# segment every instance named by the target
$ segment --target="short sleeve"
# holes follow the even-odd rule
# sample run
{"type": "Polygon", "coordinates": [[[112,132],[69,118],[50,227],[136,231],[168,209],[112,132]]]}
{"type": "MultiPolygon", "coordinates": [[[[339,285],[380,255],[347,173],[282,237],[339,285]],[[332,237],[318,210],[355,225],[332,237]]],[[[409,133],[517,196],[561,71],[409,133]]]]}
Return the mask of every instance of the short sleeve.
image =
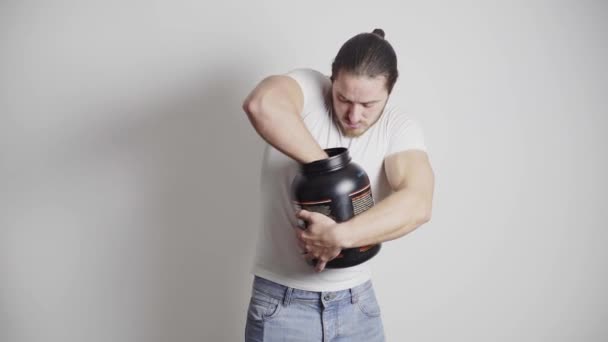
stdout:
{"type": "Polygon", "coordinates": [[[312,108],[325,105],[325,103],[327,92],[331,86],[331,82],[328,77],[317,71],[312,69],[296,69],[289,72],[285,75],[294,79],[300,87],[302,91],[304,99],[304,108],[306,113],[306,108],[312,108]]]}
{"type": "Polygon", "coordinates": [[[388,124],[389,130],[389,140],[387,152],[387,156],[391,154],[407,150],[413,150],[411,149],[421,150],[427,153],[423,131],[419,123],[415,120],[402,115],[397,114],[392,116],[388,124]]]}

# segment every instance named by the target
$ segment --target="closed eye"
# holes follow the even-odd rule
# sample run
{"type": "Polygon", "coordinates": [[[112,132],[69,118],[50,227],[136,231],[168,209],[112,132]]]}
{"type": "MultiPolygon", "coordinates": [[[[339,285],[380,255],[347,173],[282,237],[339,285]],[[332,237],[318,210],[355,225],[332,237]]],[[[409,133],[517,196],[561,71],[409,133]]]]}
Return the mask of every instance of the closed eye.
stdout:
{"type": "Polygon", "coordinates": [[[349,101],[344,98],[340,96],[338,96],[338,100],[343,103],[351,103],[351,101],[349,101]]]}

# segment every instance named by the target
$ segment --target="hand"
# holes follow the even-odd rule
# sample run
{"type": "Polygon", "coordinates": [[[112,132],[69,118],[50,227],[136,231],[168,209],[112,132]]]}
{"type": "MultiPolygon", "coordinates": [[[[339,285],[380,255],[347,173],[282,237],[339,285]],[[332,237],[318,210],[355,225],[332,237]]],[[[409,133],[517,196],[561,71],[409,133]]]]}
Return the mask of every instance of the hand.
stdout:
{"type": "Polygon", "coordinates": [[[298,240],[298,244],[302,250],[304,257],[309,260],[317,259],[317,263],[315,269],[318,273],[325,269],[327,263],[335,258],[340,254],[342,247],[339,241],[337,228],[339,224],[329,217],[319,213],[301,210],[296,214],[296,217],[306,222],[307,229],[299,228],[295,229],[298,240]]]}

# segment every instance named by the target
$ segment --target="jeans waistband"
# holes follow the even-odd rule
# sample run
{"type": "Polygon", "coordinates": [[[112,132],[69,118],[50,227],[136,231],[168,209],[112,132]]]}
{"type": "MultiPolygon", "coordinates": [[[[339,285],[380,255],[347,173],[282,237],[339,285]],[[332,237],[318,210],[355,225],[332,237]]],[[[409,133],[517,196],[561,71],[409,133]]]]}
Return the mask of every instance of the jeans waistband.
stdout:
{"type": "Polygon", "coordinates": [[[351,303],[356,303],[359,297],[365,292],[372,288],[372,283],[370,279],[359,285],[349,289],[343,290],[322,292],[301,290],[285,286],[261,277],[255,275],[253,283],[253,289],[264,293],[272,297],[280,300],[287,304],[293,299],[306,300],[324,299],[327,300],[339,300],[345,298],[350,298],[351,303]]]}

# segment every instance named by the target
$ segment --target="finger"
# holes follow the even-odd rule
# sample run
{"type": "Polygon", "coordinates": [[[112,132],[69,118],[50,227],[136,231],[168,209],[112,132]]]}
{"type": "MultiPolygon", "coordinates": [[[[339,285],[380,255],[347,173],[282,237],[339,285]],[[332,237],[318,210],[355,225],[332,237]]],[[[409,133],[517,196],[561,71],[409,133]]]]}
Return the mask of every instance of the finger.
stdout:
{"type": "Polygon", "coordinates": [[[296,213],[296,217],[303,220],[308,221],[310,221],[311,220],[314,213],[303,209],[296,213]]]}
{"type": "Polygon", "coordinates": [[[305,242],[310,241],[312,240],[310,239],[314,236],[314,232],[310,231],[310,229],[305,229],[307,230],[300,230],[296,232],[296,235],[298,239],[305,242]]]}
{"type": "Polygon", "coordinates": [[[296,229],[295,232],[296,237],[299,239],[303,238],[302,237],[302,233],[303,233],[301,229],[296,229]]]}
{"type": "Polygon", "coordinates": [[[310,250],[310,248],[304,243],[300,241],[298,241],[298,247],[299,247],[301,251],[305,252],[309,252],[310,250]]]}
{"type": "Polygon", "coordinates": [[[316,267],[315,265],[315,270],[318,272],[320,272],[324,270],[326,266],[327,261],[318,260],[316,267]]]}
{"type": "Polygon", "coordinates": [[[298,242],[301,243],[306,244],[310,239],[307,234],[306,235],[304,231],[300,231],[302,232],[298,232],[296,235],[298,242]]]}
{"type": "Polygon", "coordinates": [[[333,254],[330,260],[332,260],[336,258],[341,254],[342,250],[343,249],[338,248],[336,249],[334,249],[333,254]]]}
{"type": "Polygon", "coordinates": [[[297,227],[301,230],[305,230],[308,228],[309,222],[310,219],[308,218],[310,213],[311,212],[309,212],[305,210],[301,210],[296,213],[297,223],[297,227]]]}

